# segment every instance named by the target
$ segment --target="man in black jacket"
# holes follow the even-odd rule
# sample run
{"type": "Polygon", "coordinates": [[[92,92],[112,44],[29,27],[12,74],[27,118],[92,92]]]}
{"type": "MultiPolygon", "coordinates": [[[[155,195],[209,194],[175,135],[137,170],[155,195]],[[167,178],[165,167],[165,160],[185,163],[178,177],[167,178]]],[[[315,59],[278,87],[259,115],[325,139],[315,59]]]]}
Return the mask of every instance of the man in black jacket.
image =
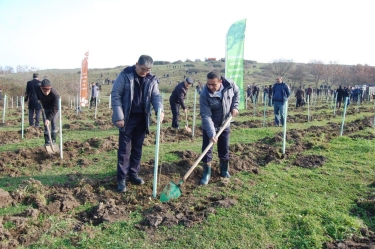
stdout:
{"type": "Polygon", "coordinates": [[[41,103],[45,113],[45,117],[43,114],[44,128],[44,133],[45,145],[49,145],[49,139],[47,127],[51,123],[51,135],[52,143],[55,143],[56,139],[57,132],[58,130],[56,124],[58,115],[58,105],[59,95],[57,91],[53,87],[52,89],[51,83],[48,79],[44,79],[41,83],[40,87],[36,89],[37,101],[38,99],[41,103]]]}
{"type": "Polygon", "coordinates": [[[186,116],[187,110],[187,108],[184,102],[184,100],[186,96],[188,88],[190,87],[193,82],[193,78],[188,77],[184,80],[186,81],[181,82],[176,86],[171,95],[169,100],[173,117],[172,120],[172,127],[178,129],[179,129],[178,116],[179,118],[179,111],[180,105],[184,111],[186,116]]]}
{"type": "Polygon", "coordinates": [[[38,78],[38,73],[34,73],[33,76],[33,80],[27,82],[26,90],[25,95],[25,101],[28,101],[28,106],[29,112],[28,110],[29,125],[32,126],[39,127],[40,114],[41,108],[39,104],[38,103],[36,93],[36,89],[39,88],[41,83],[38,78]],[[34,112],[35,114],[35,122],[34,119],[34,112]]]}

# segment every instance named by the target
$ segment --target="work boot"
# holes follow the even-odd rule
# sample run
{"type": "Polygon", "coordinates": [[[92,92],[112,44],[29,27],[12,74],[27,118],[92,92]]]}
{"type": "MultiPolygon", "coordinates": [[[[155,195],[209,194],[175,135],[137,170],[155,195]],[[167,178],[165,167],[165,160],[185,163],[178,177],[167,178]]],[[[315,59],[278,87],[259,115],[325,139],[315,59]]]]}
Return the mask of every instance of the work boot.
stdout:
{"type": "Polygon", "coordinates": [[[55,144],[57,133],[56,132],[52,132],[51,135],[51,139],[53,144],[55,144]]]}
{"type": "Polygon", "coordinates": [[[126,192],[126,180],[124,179],[120,181],[118,181],[118,192],[122,193],[126,192]]]}
{"type": "Polygon", "coordinates": [[[211,163],[203,163],[203,169],[204,169],[202,178],[200,182],[201,185],[207,185],[210,179],[211,173],[211,163]]]}
{"type": "Polygon", "coordinates": [[[226,178],[230,178],[230,175],[228,171],[229,163],[229,161],[220,161],[220,176],[226,178]]]}
{"type": "Polygon", "coordinates": [[[144,180],[137,175],[130,175],[129,177],[129,181],[133,184],[137,185],[141,185],[144,184],[144,180]]]}
{"type": "Polygon", "coordinates": [[[45,146],[46,146],[50,145],[49,138],[47,134],[44,134],[45,146]]]}

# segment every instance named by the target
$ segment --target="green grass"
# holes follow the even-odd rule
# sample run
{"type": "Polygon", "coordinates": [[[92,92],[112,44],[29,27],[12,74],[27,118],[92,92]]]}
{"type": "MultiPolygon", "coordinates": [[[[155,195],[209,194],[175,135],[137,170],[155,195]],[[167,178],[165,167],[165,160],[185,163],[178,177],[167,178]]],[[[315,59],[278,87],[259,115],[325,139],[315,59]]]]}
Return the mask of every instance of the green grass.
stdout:
{"type": "MultiPolygon", "coordinates": [[[[95,204],[87,203],[70,212],[67,217],[47,216],[40,217],[36,223],[49,222],[53,224],[39,240],[26,248],[256,248],[322,248],[325,241],[342,240],[354,234],[358,234],[361,227],[375,228],[375,221],[367,212],[356,204],[357,199],[366,198],[373,192],[375,151],[374,141],[360,138],[351,138],[346,135],[327,141],[328,134],[316,134],[310,131],[312,126],[327,126],[327,122],[341,123],[342,116],[338,115],[328,120],[299,123],[288,123],[288,129],[297,129],[307,131],[302,141],[311,142],[315,145],[301,154],[293,154],[290,158],[274,161],[261,168],[259,174],[241,172],[233,175],[228,186],[223,186],[218,183],[211,183],[206,187],[197,187],[191,194],[199,199],[207,196],[222,195],[235,199],[237,204],[229,208],[219,208],[204,221],[190,228],[181,225],[170,228],[160,227],[151,234],[133,227],[142,220],[142,207],[132,212],[124,222],[104,223],[98,226],[86,224],[87,229],[81,232],[74,231],[71,227],[75,220],[71,215],[93,208],[95,204]],[[303,155],[320,155],[325,157],[326,161],[322,167],[311,169],[297,167],[292,164],[295,159],[303,155]],[[61,232],[64,236],[55,236],[61,232]]],[[[23,175],[18,177],[0,176],[0,188],[9,191],[16,189],[22,181],[31,178],[41,181],[44,186],[70,182],[68,175],[72,173],[79,173],[86,176],[99,179],[116,175],[116,149],[107,152],[85,156],[91,163],[89,167],[80,167],[76,165],[72,168],[55,166],[45,171],[35,170],[36,167],[22,168],[23,175]]],[[[282,127],[253,128],[233,129],[231,135],[231,144],[253,144],[265,138],[269,140],[282,131],[282,127]]],[[[173,151],[193,151],[200,155],[201,149],[201,136],[187,141],[161,143],[159,150],[159,161],[170,163],[180,160],[173,151]]],[[[63,131],[64,141],[75,140],[83,142],[91,138],[104,138],[117,135],[117,129],[101,130],[96,128],[91,130],[63,131]]],[[[42,146],[42,138],[23,139],[16,143],[11,143],[0,146],[0,153],[26,148],[42,146]]],[[[0,216],[17,215],[33,205],[17,204],[17,205],[0,209],[0,216]]],[[[155,145],[144,146],[142,162],[147,162],[155,157],[155,145]]],[[[362,112],[346,116],[345,124],[374,114],[362,112]]],[[[251,107],[248,115],[239,116],[235,121],[263,120],[262,116],[253,118],[251,107]]],[[[373,127],[354,133],[358,135],[375,135],[373,127]]],[[[312,114],[332,114],[332,109],[311,110],[312,114]]],[[[13,229],[14,224],[6,221],[2,226],[6,229],[13,229]]],[[[21,127],[5,127],[4,131],[15,131],[21,127]]],[[[90,117],[79,121],[89,124],[94,123],[90,117]]],[[[296,141],[287,141],[287,152],[296,141]]],[[[291,108],[288,115],[301,113],[291,108]]],[[[274,115],[269,115],[266,122],[272,122],[274,115]]],[[[19,167],[19,165],[7,165],[7,167],[19,167]]],[[[156,128],[152,126],[150,131],[154,132],[156,128]]],[[[163,129],[171,124],[163,124],[163,129]]],[[[65,119],[64,123],[73,122],[65,119]]],[[[151,200],[157,204],[159,200],[151,200]]]]}

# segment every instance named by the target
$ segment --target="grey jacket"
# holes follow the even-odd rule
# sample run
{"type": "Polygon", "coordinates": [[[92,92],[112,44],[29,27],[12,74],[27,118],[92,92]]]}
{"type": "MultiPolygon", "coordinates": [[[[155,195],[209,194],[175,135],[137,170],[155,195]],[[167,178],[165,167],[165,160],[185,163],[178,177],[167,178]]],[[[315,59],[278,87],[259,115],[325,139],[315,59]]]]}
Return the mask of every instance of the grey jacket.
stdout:
{"type": "Polygon", "coordinates": [[[91,98],[97,98],[99,93],[99,87],[96,85],[95,85],[91,87],[91,98]]]}
{"type": "Polygon", "coordinates": [[[222,84],[223,88],[222,93],[222,98],[216,97],[205,85],[200,95],[200,113],[202,120],[202,129],[206,131],[209,137],[211,138],[215,136],[218,129],[230,115],[233,109],[238,109],[239,102],[240,96],[240,92],[238,86],[230,79],[226,79],[222,77],[222,84]]]}
{"type": "MultiPolygon", "coordinates": [[[[112,119],[113,124],[116,126],[116,121],[123,120],[125,121],[124,129],[129,119],[131,108],[134,92],[134,69],[135,65],[124,69],[119,75],[115,81],[112,88],[111,97],[111,102],[113,110],[112,119]]],[[[151,103],[156,113],[160,107],[163,112],[163,108],[162,99],[159,91],[158,84],[158,80],[156,76],[149,74],[145,76],[143,87],[143,99],[145,108],[144,112],[146,116],[146,126],[147,128],[146,133],[149,134],[149,119],[151,115],[151,103]]]]}

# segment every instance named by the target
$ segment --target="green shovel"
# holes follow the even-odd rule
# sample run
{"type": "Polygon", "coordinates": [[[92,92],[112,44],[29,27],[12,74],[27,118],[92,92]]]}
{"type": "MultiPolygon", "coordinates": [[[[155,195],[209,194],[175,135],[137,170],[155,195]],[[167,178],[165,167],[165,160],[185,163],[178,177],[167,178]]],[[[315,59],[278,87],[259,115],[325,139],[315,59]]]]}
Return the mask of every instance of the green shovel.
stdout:
{"type": "MultiPolygon", "coordinates": [[[[213,144],[213,142],[210,142],[209,144],[202,153],[199,157],[194,163],[189,170],[184,176],[177,184],[172,181],[167,184],[160,195],[160,201],[162,202],[166,202],[172,199],[175,199],[181,196],[182,192],[180,188],[180,187],[186,180],[195,168],[196,167],[213,144]]],[[[225,121],[218,132],[215,137],[217,139],[230,122],[233,116],[229,116],[225,121]]]]}

